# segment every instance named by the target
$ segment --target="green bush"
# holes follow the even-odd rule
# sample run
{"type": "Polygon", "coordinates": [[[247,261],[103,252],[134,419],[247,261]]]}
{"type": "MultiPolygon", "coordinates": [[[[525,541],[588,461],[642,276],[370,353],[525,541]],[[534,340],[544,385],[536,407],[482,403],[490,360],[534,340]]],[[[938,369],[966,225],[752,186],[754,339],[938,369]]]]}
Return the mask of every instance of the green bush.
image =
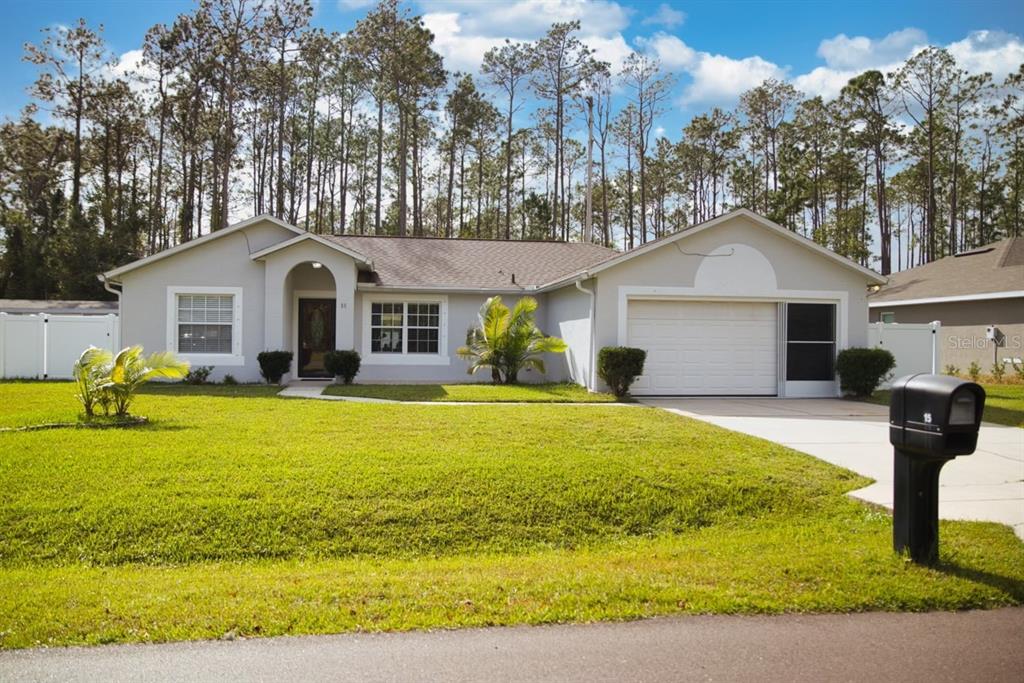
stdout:
{"type": "Polygon", "coordinates": [[[260,366],[261,375],[265,378],[268,384],[276,384],[280,382],[283,375],[289,371],[293,355],[292,351],[265,351],[258,354],[257,358],[260,366]]]}
{"type": "Polygon", "coordinates": [[[961,370],[955,365],[951,364],[947,364],[944,369],[944,374],[951,376],[959,376],[961,370]]]}
{"type": "Polygon", "coordinates": [[[341,378],[344,384],[351,384],[353,380],[360,370],[361,362],[361,356],[356,350],[334,350],[326,353],[324,357],[324,365],[326,369],[331,375],[341,378]]]}
{"type": "Polygon", "coordinates": [[[213,370],[212,366],[196,366],[190,368],[183,380],[183,383],[195,385],[202,385],[207,383],[209,376],[213,370]]]}
{"type": "Polygon", "coordinates": [[[895,359],[892,353],[887,350],[878,348],[850,348],[839,352],[837,359],[837,371],[840,377],[842,391],[861,397],[870,396],[889,375],[895,366],[895,359]]]}
{"type": "Polygon", "coordinates": [[[238,380],[231,374],[226,374],[223,379],[222,384],[229,386],[234,386],[239,384],[238,380]]]}
{"type": "Polygon", "coordinates": [[[624,397],[628,392],[630,387],[637,377],[642,374],[647,352],[642,349],[627,347],[604,347],[598,353],[598,375],[609,387],[617,397],[624,397]]]}

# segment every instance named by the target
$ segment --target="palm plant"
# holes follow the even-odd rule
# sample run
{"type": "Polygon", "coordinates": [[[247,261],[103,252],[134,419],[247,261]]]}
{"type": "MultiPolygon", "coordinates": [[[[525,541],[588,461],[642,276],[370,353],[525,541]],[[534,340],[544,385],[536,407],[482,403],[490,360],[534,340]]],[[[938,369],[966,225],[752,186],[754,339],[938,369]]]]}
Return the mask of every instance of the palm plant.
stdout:
{"type": "Polygon", "coordinates": [[[478,314],[478,326],[470,329],[467,334],[466,345],[457,350],[458,356],[470,362],[468,373],[473,374],[483,368],[490,368],[493,381],[514,384],[518,382],[518,373],[523,370],[536,370],[544,374],[545,368],[542,353],[562,353],[568,347],[561,338],[545,336],[535,323],[535,315],[538,305],[536,299],[522,296],[511,311],[498,295],[485,300],[478,314]]]}
{"type": "Polygon", "coordinates": [[[123,417],[127,415],[132,401],[138,388],[148,381],[155,378],[176,379],[183,378],[188,372],[190,365],[187,361],[179,361],[172,352],[157,352],[143,357],[143,347],[136,345],[122,350],[114,357],[109,373],[100,385],[101,389],[109,394],[116,416],[123,417]]]}
{"type": "Polygon", "coordinates": [[[77,392],[76,397],[80,402],[87,417],[94,416],[97,405],[103,407],[105,413],[109,408],[108,394],[101,388],[104,379],[109,375],[110,365],[113,357],[111,351],[90,346],[80,356],[73,366],[73,377],[76,383],[77,392]]]}

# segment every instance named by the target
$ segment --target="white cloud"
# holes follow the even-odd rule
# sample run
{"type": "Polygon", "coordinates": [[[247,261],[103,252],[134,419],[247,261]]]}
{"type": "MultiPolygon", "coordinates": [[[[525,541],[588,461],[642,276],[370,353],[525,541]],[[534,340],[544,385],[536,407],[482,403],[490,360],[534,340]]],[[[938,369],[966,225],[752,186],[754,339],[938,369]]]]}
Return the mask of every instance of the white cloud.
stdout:
{"type": "Polygon", "coordinates": [[[692,66],[697,58],[697,52],[687,45],[677,36],[662,32],[658,32],[649,38],[637,37],[637,44],[646,53],[657,58],[666,69],[686,69],[692,66]]]}
{"type": "Polygon", "coordinates": [[[581,21],[581,34],[608,37],[627,28],[632,11],[611,0],[515,0],[504,2],[481,2],[477,0],[433,0],[419,3],[427,13],[458,13],[461,27],[467,35],[500,35],[506,37],[532,40],[541,37],[553,22],[581,21]]]}
{"type": "Polygon", "coordinates": [[[497,36],[472,35],[465,31],[459,14],[450,12],[444,13],[432,13],[423,15],[424,25],[435,35],[434,48],[444,59],[446,67],[450,70],[477,73],[484,55],[489,49],[502,43],[505,38],[497,36]]]}
{"type": "Polygon", "coordinates": [[[594,51],[594,58],[609,63],[612,74],[616,74],[620,71],[625,60],[633,51],[626,42],[622,35],[617,33],[613,36],[607,38],[599,36],[588,36],[580,39],[594,51]]]}
{"type": "Polygon", "coordinates": [[[1020,37],[1000,31],[982,30],[972,32],[964,39],[950,44],[947,48],[962,68],[973,74],[977,73],[990,72],[999,81],[1009,73],[1016,70],[1024,61],[1024,44],[1020,37]]]}
{"type": "Polygon", "coordinates": [[[655,13],[643,19],[642,25],[659,25],[668,28],[674,28],[683,24],[686,18],[686,13],[675,9],[665,3],[661,3],[655,13]]]}
{"type": "Polygon", "coordinates": [[[874,39],[863,36],[848,37],[844,33],[820,42],[817,54],[825,60],[828,67],[838,70],[853,70],[857,72],[890,64],[904,59],[916,49],[928,43],[926,33],[917,28],[906,28],[889,34],[880,39],[874,39]]]}
{"type": "Polygon", "coordinates": [[[742,93],[760,84],[770,78],[785,80],[787,76],[787,70],[758,56],[735,59],[727,56],[700,52],[689,72],[694,81],[684,89],[682,100],[684,104],[700,103],[705,104],[728,105],[734,104],[742,93]]]}
{"type": "MultiPolygon", "coordinates": [[[[809,96],[820,95],[826,100],[835,98],[851,78],[868,69],[876,69],[887,74],[899,69],[905,61],[928,44],[927,37],[918,29],[909,28],[889,34],[877,40],[861,36],[850,38],[842,34],[821,42],[817,53],[826,60],[826,66],[820,66],[807,73],[792,78],[793,85],[809,96]]],[[[972,74],[991,72],[998,82],[1024,62],[1024,43],[1019,36],[1000,31],[983,30],[969,33],[965,38],[945,46],[963,69],[972,74]]]]}

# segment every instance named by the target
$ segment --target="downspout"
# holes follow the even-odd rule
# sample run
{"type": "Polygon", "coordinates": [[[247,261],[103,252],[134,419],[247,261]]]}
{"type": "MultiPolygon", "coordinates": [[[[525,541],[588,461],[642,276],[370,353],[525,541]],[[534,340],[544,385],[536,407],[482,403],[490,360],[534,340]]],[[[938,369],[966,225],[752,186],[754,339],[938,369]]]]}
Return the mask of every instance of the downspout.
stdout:
{"type": "Polygon", "coordinates": [[[589,350],[588,348],[589,362],[588,376],[585,380],[586,386],[590,391],[596,391],[595,373],[596,357],[595,347],[596,339],[596,295],[594,291],[583,287],[582,283],[584,278],[575,281],[575,286],[579,291],[588,295],[590,299],[589,316],[589,350]]]}
{"type": "Polygon", "coordinates": [[[113,294],[117,297],[118,304],[117,308],[118,312],[117,328],[118,332],[118,337],[115,349],[122,349],[121,337],[123,332],[122,303],[122,290],[112,288],[112,287],[105,274],[99,274],[98,276],[105,290],[113,294]]]}

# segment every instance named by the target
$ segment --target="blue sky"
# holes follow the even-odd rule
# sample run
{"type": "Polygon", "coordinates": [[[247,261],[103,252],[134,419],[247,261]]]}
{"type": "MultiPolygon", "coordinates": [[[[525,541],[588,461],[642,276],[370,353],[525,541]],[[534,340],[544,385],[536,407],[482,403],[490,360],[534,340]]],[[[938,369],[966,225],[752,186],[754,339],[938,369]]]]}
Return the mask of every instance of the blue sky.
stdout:
{"type": "MultiPolygon", "coordinates": [[[[918,47],[927,43],[948,46],[970,71],[991,70],[1000,75],[1024,61],[1024,3],[977,0],[972,2],[710,2],[599,0],[426,0],[410,3],[437,35],[437,45],[449,68],[474,71],[484,50],[506,38],[534,39],[554,20],[581,19],[584,39],[611,63],[619,62],[633,49],[654,53],[679,77],[671,107],[661,122],[667,129],[677,129],[694,113],[715,105],[732,106],[738,93],[769,75],[788,79],[806,93],[832,96],[849,76],[866,68],[890,68],[899,64],[918,47]]],[[[157,22],[168,22],[193,4],[176,0],[134,1],[118,0],[39,0],[7,4],[0,32],[0,86],[6,95],[0,112],[11,117],[27,102],[26,87],[34,80],[34,67],[21,61],[23,43],[38,40],[43,26],[71,23],[83,16],[92,25],[103,24],[112,51],[130,65],[146,29],[157,22]]],[[[364,0],[319,0],[313,23],[330,30],[346,31],[370,4],[364,0]]]]}

